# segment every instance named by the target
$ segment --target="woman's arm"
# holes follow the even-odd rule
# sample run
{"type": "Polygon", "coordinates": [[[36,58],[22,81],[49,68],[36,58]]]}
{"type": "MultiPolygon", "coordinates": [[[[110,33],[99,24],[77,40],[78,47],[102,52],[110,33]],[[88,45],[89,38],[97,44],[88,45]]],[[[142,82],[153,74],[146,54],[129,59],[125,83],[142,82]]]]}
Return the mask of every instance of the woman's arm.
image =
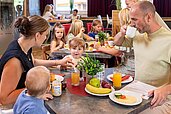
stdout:
{"type": "Polygon", "coordinates": [[[17,58],[13,58],[9,60],[5,65],[2,73],[0,87],[0,103],[4,105],[8,104],[12,104],[15,103],[16,100],[18,96],[24,88],[22,89],[17,89],[16,91],[16,88],[18,84],[21,77],[23,71],[21,63],[17,58]]]}

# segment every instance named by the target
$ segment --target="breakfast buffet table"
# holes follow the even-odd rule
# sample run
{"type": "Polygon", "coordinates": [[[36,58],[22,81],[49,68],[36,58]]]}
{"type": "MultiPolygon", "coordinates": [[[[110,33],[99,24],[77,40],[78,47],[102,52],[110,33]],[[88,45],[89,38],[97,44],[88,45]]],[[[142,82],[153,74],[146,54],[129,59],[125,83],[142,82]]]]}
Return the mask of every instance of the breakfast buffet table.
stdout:
{"type": "MultiPolygon", "coordinates": [[[[143,100],[142,103],[139,104],[134,106],[126,106],[118,104],[109,99],[109,96],[97,96],[91,95],[85,92],[84,89],[86,87],[82,87],[81,83],[80,86],[74,88],[80,89],[81,87],[83,90],[83,94],[75,94],[73,93],[78,90],[75,89],[74,91],[72,87],[67,87],[66,89],[62,91],[62,95],[54,98],[53,100],[46,101],[45,104],[50,113],[64,114],[136,114],[144,110],[150,106],[150,100],[143,100]]],[[[67,71],[60,71],[56,69],[51,69],[51,73],[52,72],[56,74],[64,74],[65,76],[64,75],[65,80],[68,80],[70,78],[71,72],[67,71]]],[[[106,76],[108,75],[113,73],[114,68],[106,68],[105,71],[105,75],[106,76]]],[[[128,84],[126,84],[121,85],[124,86],[128,84]]],[[[106,77],[105,77],[105,80],[107,81],[106,77]]],[[[66,82],[68,83],[68,81],[66,82]]],[[[110,81],[109,83],[111,83],[110,81]]],[[[68,86],[68,84],[66,85],[68,86]]]]}

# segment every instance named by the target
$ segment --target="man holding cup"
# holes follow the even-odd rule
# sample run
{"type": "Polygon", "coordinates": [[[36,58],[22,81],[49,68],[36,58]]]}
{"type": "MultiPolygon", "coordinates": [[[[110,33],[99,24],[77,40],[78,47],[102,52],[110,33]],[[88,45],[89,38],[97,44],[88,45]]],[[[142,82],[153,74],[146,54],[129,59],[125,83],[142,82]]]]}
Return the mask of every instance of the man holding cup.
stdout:
{"type": "Polygon", "coordinates": [[[159,24],[155,18],[155,8],[153,4],[147,1],[136,2],[131,8],[130,11],[131,25],[129,26],[135,27],[137,30],[135,37],[130,38],[128,37],[124,37],[134,32],[132,32],[128,31],[126,26],[122,26],[120,31],[115,37],[115,44],[122,45],[126,44],[131,46],[132,45],[134,49],[135,59],[135,79],[143,82],[160,88],[149,93],[154,96],[151,103],[153,109],[148,109],[142,112],[144,114],[169,114],[171,110],[171,97],[167,94],[171,94],[171,89],[169,85],[168,85],[171,81],[171,32],[166,29],[159,24]],[[167,96],[170,97],[170,99],[166,101],[165,100],[167,96]],[[162,105],[157,107],[154,107],[158,105],[162,105]],[[160,89],[163,88],[165,89],[160,89]]]}

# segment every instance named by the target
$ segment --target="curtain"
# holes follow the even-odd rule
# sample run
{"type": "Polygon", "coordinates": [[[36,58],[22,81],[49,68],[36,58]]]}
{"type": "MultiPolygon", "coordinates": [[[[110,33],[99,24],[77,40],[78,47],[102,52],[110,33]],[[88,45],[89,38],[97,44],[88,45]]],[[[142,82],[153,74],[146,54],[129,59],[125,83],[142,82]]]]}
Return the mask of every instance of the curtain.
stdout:
{"type": "Polygon", "coordinates": [[[170,6],[171,5],[171,0],[153,0],[153,3],[155,6],[156,7],[156,10],[158,12],[161,17],[171,17],[171,6],[170,6]],[[170,6],[170,7],[169,6],[170,6]]]}
{"type": "Polygon", "coordinates": [[[112,16],[112,10],[115,10],[116,8],[117,7],[113,4],[111,4],[112,0],[88,0],[88,16],[95,16],[100,15],[104,17],[106,17],[106,13],[107,14],[110,16],[112,16]]]}
{"type": "Polygon", "coordinates": [[[40,8],[41,16],[43,14],[45,6],[48,4],[53,4],[53,0],[40,0],[40,8]]]}

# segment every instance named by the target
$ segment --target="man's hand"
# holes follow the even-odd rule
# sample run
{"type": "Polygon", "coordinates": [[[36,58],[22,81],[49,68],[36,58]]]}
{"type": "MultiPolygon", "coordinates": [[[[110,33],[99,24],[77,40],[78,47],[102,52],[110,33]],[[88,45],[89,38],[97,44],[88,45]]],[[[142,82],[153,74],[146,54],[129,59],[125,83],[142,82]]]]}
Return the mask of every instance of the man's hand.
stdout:
{"type": "Polygon", "coordinates": [[[171,86],[166,85],[168,86],[164,86],[159,88],[155,90],[153,90],[148,93],[148,96],[154,96],[151,102],[151,106],[153,106],[150,108],[153,108],[159,105],[162,105],[165,101],[169,93],[169,89],[171,89],[171,88],[168,88],[171,86]]]}

